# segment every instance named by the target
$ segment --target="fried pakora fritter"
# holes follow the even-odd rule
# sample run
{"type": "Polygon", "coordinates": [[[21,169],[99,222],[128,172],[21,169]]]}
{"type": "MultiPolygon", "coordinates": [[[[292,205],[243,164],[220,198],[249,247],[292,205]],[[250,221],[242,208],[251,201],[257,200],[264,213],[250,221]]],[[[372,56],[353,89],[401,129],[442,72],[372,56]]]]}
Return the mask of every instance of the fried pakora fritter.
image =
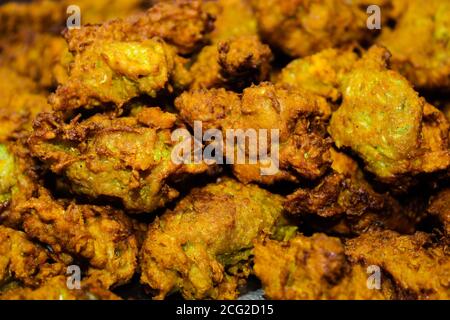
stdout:
{"type": "Polygon", "coordinates": [[[273,232],[282,213],[282,198],[252,185],[244,185],[230,179],[224,179],[220,182],[201,188],[192,190],[190,194],[179,202],[173,211],[169,210],[151,225],[141,252],[141,281],[158,293],[155,298],[161,299],[170,293],[178,291],[187,299],[211,298],[216,299],[232,299],[237,297],[237,286],[240,280],[248,275],[248,260],[255,240],[273,232]]]}
{"type": "Polygon", "coordinates": [[[50,102],[55,110],[70,110],[79,108],[92,109],[111,102],[120,108],[124,104],[133,98],[143,95],[154,97],[161,91],[169,86],[169,82],[176,78],[174,74],[176,70],[175,64],[177,59],[174,50],[158,39],[150,39],[140,42],[102,41],[97,41],[89,46],[80,53],[75,55],[67,80],[56,91],[50,98],[50,102]]]}
{"type": "Polygon", "coordinates": [[[450,75],[450,5],[447,0],[127,0],[36,0],[0,5],[0,255],[0,300],[75,300],[165,298],[172,295],[188,299],[235,299],[253,287],[252,275],[260,279],[266,299],[450,299],[449,221],[450,195],[450,75]],[[381,30],[368,25],[374,22],[374,5],[381,9],[381,30]],[[81,27],[73,26],[75,9],[80,8],[81,27]]]}
{"type": "Polygon", "coordinates": [[[387,27],[382,29],[382,36],[376,41],[387,47],[392,54],[391,62],[392,68],[402,74],[418,88],[427,89],[438,89],[450,91],[450,26],[449,22],[450,10],[450,4],[448,1],[434,0],[429,1],[413,0],[408,2],[394,28],[387,27]]]}
{"type": "Polygon", "coordinates": [[[179,0],[167,2],[159,3],[145,12],[128,18],[111,20],[101,24],[84,26],[79,29],[73,29],[65,31],[65,37],[68,43],[70,52],[80,52],[98,41],[102,42],[106,41],[121,42],[141,42],[156,37],[163,39],[166,43],[176,48],[177,52],[183,54],[189,54],[199,46],[204,40],[205,34],[211,31],[213,19],[210,15],[203,11],[200,1],[179,0]]]}
{"type": "Polygon", "coordinates": [[[337,102],[342,98],[341,85],[344,76],[352,70],[355,63],[358,59],[358,55],[350,49],[326,49],[316,54],[302,58],[294,60],[285,67],[277,79],[277,82],[290,87],[303,89],[326,98],[333,102],[337,102]]]}
{"type": "Polygon", "coordinates": [[[143,95],[155,97],[157,93],[165,89],[182,87],[188,84],[189,79],[184,66],[185,60],[176,53],[189,53],[197,47],[210,27],[210,16],[203,12],[200,5],[197,1],[178,1],[173,3],[160,3],[151,8],[146,12],[135,17],[113,20],[99,25],[85,26],[79,29],[69,29],[65,34],[70,52],[74,53],[74,61],[71,65],[67,81],[59,87],[51,97],[50,102],[56,110],[70,110],[80,108],[91,109],[103,104],[114,103],[118,108],[133,98],[143,95]]]}
{"type": "Polygon", "coordinates": [[[347,241],[345,252],[353,263],[362,262],[372,265],[376,265],[384,270],[390,275],[394,282],[403,292],[404,296],[416,299],[449,299],[450,291],[450,257],[444,245],[432,243],[430,236],[424,233],[419,232],[413,235],[401,235],[393,231],[375,231],[363,234],[357,238],[347,241]]]}
{"type": "MultiPolygon", "coordinates": [[[[233,171],[241,182],[258,182],[270,184],[276,181],[285,180],[296,181],[299,176],[309,179],[316,179],[324,174],[330,163],[329,149],[332,143],[326,136],[325,129],[326,121],[330,115],[330,108],[324,99],[302,91],[285,89],[269,83],[262,84],[245,89],[242,95],[222,89],[201,90],[182,93],[175,101],[175,105],[184,121],[193,127],[195,121],[202,121],[203,130],[220,129],[226,137],[226,130],[268,129],[279,129],[279,171],[272,175],[261,175],[260,170],[263,164],[250,164],[247,160],[246,164],[233,163],[233,171]]],[[[264,143],[260,138],[257,143],[264,143]]],[[[226,151],[222,154],[227,155],[226,151]]]]}
{"type": "Polygon", "coordinates": [[[69,289],[67,285],[67,280],[65,276],[54,276],[37,288],[21,287],[10,289],[3,292],[0,290],[0,300],[120,300],[120,297],[105,289],[88,284],[83,283],[81,289],[69,289]]]}
{"type": "Polygon", "coordinates": [[[29,140],[30,149],[33,155],[40,159],[51,171],[66,177],[73,192],[87,196],[92,199],[105,198],[119,200],[129,212],[142,213],[149,213],[164,206],[179,195],[170,184],[183,174],[193,174],[205,172],[209,167],[205,164],[178,164],[172,161],[172,153],[176,143],[171,138],[171,132],[176,129],[177,115],[164,112],[157,108],[144,108],[132,116],[115,118],[108,114],[97,114],[83,121],[73,120],[67,125],[56,113],[45,113],[38,116],[35,122],[35,130],[29,140]]]}
{"type": "Polygon", "coordinates": [[[363,266],[358,264],[352,265],[348,260],[344,252],[344,246],[338,238],[330,237],[317,233],[310,237],[298,235],[287,242],[280,242],[269,240],[255,244],[255,263],[254,270],[257,277],[261,280],[266,297],[270,299],[297,299],[301,300],[322,299],[335,299],[339,300],[346,299],[358,300],[363,299],[391,299],[395,297],[395,291],[389,279],[382,279],[380,290],[369,289],[367,283],[368,275],[363,266]]]}
{"type": "Polygon", "coordinates": [[[346,75],[342,81],[343,102],[339,109],[333,113],[330,123],[329,131],[336,145],[340,148],[348,147],[364,160],[367,170],[373,173],[380,181],[397,186],[401,190],[409,187],[402,177],[410,178],[422,173],[431,173],[447,169],[450,165],[449,143],[448,139],[449,125],[443,114],[438,110],[429,104],[415,92],[406,79],[396,72],[386,68],[390,55],[388,51],[381,47],[372,47],[355,65],[354,69],[346,75]]]}
{"type": "Polygon", "coordinates": [[[198,56],[195,62],[190,69],[191,75],[193,80],[190,86],[193,89],[226,87],[224,88],[242,89],[252,84],[256,84],[268,79],[271,67],[272,54],[268,46],[261,43],[257,36],[241,36],[222,41],[216,44],[204,47],[198,56]]]}
{"type": "Polygon", "coordinates": [[[61,264],[57,263],[53,263],[47,251],[40,245],[32,242],[28,236],[23,232],[19,231],[0,225],[0,288],[11,281],[19,281],[25,285],[34,286],[38,286],[49,277],[61,273],[61,264]]]}
{"type": "Polygon", "coordinates": [[[41,188],[39,197],[31,199],[21,206],[20,210],[23,217],[23,228],[28,236],[50,246],[54,253],[65,252],[88,261],[90,267],[86,275],[92,281],[98,282],[102,287],[107,288],[127,283],[134,274],[137,264],[137,253],[138,249],[136,237],[133,232],[133,225],[130,219],[122,212],[106,206],[79,205],[74,202],[67,203],[55,201],[45,189],[41,188]]]}
{"type": "Polygon", "coordinates": [[[258,35],[257,23],[250,6],[245,0],[218,0],[220,1],[207,2],[203,4],[205,11],[215,17],[214,30],[207,36],[211,44],[204,47],[195,59],[190,70],[192,77],[191,89],[224,87],[232,89],[243,89],[252,84],[256,84],[268,79],[271,67],[272,55],[270,48],[261,42],[258,35]]]}

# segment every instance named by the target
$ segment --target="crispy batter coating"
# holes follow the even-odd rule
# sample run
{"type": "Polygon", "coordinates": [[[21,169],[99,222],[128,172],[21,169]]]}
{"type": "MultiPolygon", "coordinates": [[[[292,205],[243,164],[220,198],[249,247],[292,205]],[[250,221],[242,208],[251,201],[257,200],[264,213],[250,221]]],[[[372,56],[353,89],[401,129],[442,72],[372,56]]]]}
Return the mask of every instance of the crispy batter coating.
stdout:
{"type": "Polygon", "coordinates": [[[364,160],[367,170],[375,174],[378,179],[389,184],[397,184],[399,189],[404,189],[408,187],[401,178],[405,176],[412,176],[422,173],[430,173],[447,169],[450,165],[450,157],[448,139],[448,123],[442,113],[430,105],[414,91],[406,79],[399,74],[386,68],[390,56],[388,51],[381,47],[372,47],[355,66],[353,70],[344,77],[342,86],[343,102],[341,106],[332,116],[329,131],[335,143],[339,148],[346,147],[350,148],[364,160]]]}
{"type": "Polygon", "coordinates": [[[15,288],[1,292],[0,290],[0,300],[120,300],[120,297],[105,289],[88,284],[83,283],[81,289],[69,289],[67,285],[67,280],[65,276],[54,276],[37,288],[21,287],[15,288]]]}
{"type": "Polygon", "coordinates": [[[193,81],[191,85],[191,89],[224,87],[232,89],[240,90],[252,84],[256,84],[268,79],[271,66],[272,54],[270,48],[261,42],[258,35],[257,23],[250,6],[245,0],[221,0],[204,3],[204,10],[215,17],[214,30],[208,36],[211,44],[203,48],[196,58],[190,70],[193,81]]]}
{"type": "Polygon", "coordinates": [[[232,38],[220,42],[203,48],[190,70],[193,80],[191,84],[192,89],[225,87],[226,88],[242,89],[252,84],[257,84],[268,79],[271,68],[270,63],[272,59],[272,54],[268,46],[261,43],[257,36],[243,36],[232,38]]]}
{"type": "Polygon", "coordinates": [[[29,79],[21,76],[9,68],[4,67],[0,67],[0,77],[3,81],[0,81],[0,142],[4,142],[10,140],[15,140],[28,134],[32,127],[32,120],[39,112],[50,111],[50,106],[47,102],[47,98],[37,88],[36,84],[29,79]]]}
{"type": "Polygon", "coordinates": [[[370,183],[365,179],[363,171],[359,168],[357,162],[345,154],[331,149],[332,171],[327,175],[313,188],[300,188],[286,198],[284,208],[291,214],[303,217],[315,217],[326,218],[329,223],[332,217],[336,225],[329,231],[345,234],[359,234],[374,229],[390,229],[408,233],[414,232],[415,223],[420,219],[415,213],[402,206],[397,200],[388,193],[380,193],[374,190],[370,183]]]}
{"type": "Polygon", "coordinates": [[[24,220],[23,227],[28,236],[49,245],[54,253],[66,252],[89,261],[90,267],[86,276],[99,283],[102,287],[107,288],[127,283],[134,274],[137,264],[137,254],[138,250],[136,237],[133,232],[133,225],[130,219],[122,212],[113,208],[87,205],[79,205],[74,202],[66,203],[55,201],[45,189],[41,188],[39,197],[31,199],[20,207],[24,220]]]}
{"type": "Polygon", "coordinates": [[[382,29],[382,35],[377,41],[388,48],[392,53],[391,63],[393,68],[402,74],[418,88],[427,89],[437,89],[450,90],[450,26],[449,22],[450,10],[450,4],[448,1],[434,0],[428,1],[412,0],[407,5],[394,28],[387,27],[382,29]]]}
{"type": "Polygon", "coordinates": [[[261,280],[266,297],[270,299],[296,299],[300,300],[321,299],[349,299],[354,300],[365,299],[391,299],[395,295],[391,282],[387,279],[381,283],[381,290],[369,289],[367,285],[367,280],[369,276],[361,265],[351,265],[344,254],[344,246],[338,238],[331,237],[318,233],[310,237],[299,235],[287,242],[267,241],[255,244],[255,263],[254,270],[257,277],[261,280]]]}
{"type": "Polygon", "coordinates": [[[296,88],[304,89],[335,102],[342,98],[341,88],[340,86],[343,79],[346,74],[351,71],[358,58],[357,54],[351,50],[347,49],[326,49],[316,54],[303,58],[295,59],[284,68],[277,80],[278,83],[296,88]]]}
{"type": "Polygon", "coordinates": [[[170,186],[170,182],[182,174],[191,174],[205,172],[208,168],[206,164],[192,165],[178,164],[172,161],[172,152],[176,143],[171,140],[171,129],[175,129],[176,116],[162,111],[158,108],[144,108],[134,116],[115,118],[107,114],[97,114],[83,121],[73,120],[67,125],[56,113],[41,114],[35,121],[35,130],[29,141],[30,151],[55,173],[63,174],[69,181],[73,192],[85,195],[91,198],[106,197],[119,200],[129,212],[151,212],[164,206],[178,196],[178,192],[170,186]]]}
{"type": "Polygon", "coordinates": [[[147,12],[124,19],[112,20],[99,25],[91,25],[76,29],[66,30],[65,34],[69,49],[74,55],[74,61],[71,65],[68,79],[51,97],[50,101],[55,110],[70,110],[82,107],[88,109],[94,108],[103,104],[112,103],[119,107],[133,98],[143,95],[154,97],[162,90],[182,87],[188,84],[191,80],[184,66],[185,60],[176,53],[189,53],[197,47],[203,40],[204,34],[210,30],[211,18],[207,13],[203,12],[199,1],[177,1],[173,3],[160,3],[151,8],[147,12]]]}
{"type": "Polygon", "coordinates": [[[417,299],[449,299],[450,293],[450,258],[444,246],[431,243],[429,235],[419,232],[411,236],[405,235],[401,235],[392,231],[376,231],[366,233],[354,239],[347,241],[345,251],[352,262],[362,262],[372,265],[377,265],[388,273],[392,278],[395,284],[403,290],[406,297],[411,297],[417,299]]]}
{"type": "Polygon", "coordinates": [[[233,164],[233,171],[241,182],[260,182],[269,184],[279,180],[287,180],[296,181],[298,176],[310,179],[315,179],[323,175],[330,164],[329,151],[331,142],[325,135],[324,125],[330,114],[330,108],[324,99],[302,91],[285,89],[266,82],[262,84],[245,89],[242,95],[221,89],[201,90],[183,93],[176,99],[175,104],[181,116],[189,125],[193,126],[195,121],[202,121],[203,130],[214,129],[220,129],[225,137],[227,129],[256,129],[279,129],[279,140],[280,144],[279,157],[279,173],[269,176],[262,176],[260,172],[261,164],[233,164]]]}
{"type": "Polygon", "coordinates": [[[157,292],[156,298],[161,299],[171,292],[180,291],[185,298],[190,299],[212,298],[217,299],[232,299],[237,297],[236,287],[240,279],[248,274],[247,262],[250,256],[254,240],[272,232],[282,212],[281,197],[270,193],[253,185],[244,185],[230,179],[225,179],[215,184],[210,184],[203,188],[195,189],[185,198],[180,201],[173,211],[168,211],[150,226],[146,240],[141,251],[142,282],[157,292]]]}
{"type": "Polygon", "coordinates": [[[49,277],[60,274],[62,265],[60,263],[52,261],[46,250],[41,246],[32,242],[28,236],[23,232],[19,231],[0,225],[0,287],[6,284],[10,281],[19,281],[24,284],[30,286],[38,286],[49,277]]]}
{"type": "Polygon", "coordinates": [[[112,103],[119,107],[133,98],[144,94],[153,97],[161,90],[168,87],[175,69],[176,57],[175,51],[157,38],[140,42],[106,41],[97,40],[80,53],[76,54],[67,81],[57,89],[55,93],[50,97],[50,102],[55,110],[70,110],[82,107],[86,109],[95,108],[107,103],[112,103]]]}
{"type": "Polygon", "coordinates": [[[200,1],[181,0],[162,3],[157,4],[145,12],[125,19],[119,19],[108,21],[98,25],[92,25],[84,26],[79,29],[72,29],[65,32],[65,36],[68,42],[69,50],[73,52],[80,52],[97,42],[111,41],[114,42],[140,42],[157,37],[162,39],[169,44],[175,47],[179,53],[186,54],[190,53],[194,50],[203,42],[205,34],[211,30],[212,24],[212,17],[202,10],[200,1]]]}
{"type": "Polygon", "coordinates": [[[264,39],[273,46],[279,48],[290,56],[297,57],[309,55],[325,49],[344,45],[371,36],[371,32],[367,28],[366,24],[367,14],[359,6],[348,1],[338,0],[296,0],[292,1],[276,0],[251,0],[258,21],[258,25],[264,39]]]}

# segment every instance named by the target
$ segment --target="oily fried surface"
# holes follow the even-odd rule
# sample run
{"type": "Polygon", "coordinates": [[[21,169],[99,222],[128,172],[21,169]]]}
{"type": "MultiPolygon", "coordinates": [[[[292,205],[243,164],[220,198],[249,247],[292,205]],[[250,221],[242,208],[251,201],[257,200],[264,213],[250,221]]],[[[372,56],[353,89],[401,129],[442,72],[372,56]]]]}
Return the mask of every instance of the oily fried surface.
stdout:
{"type": "Polygon", "coordinates": [[[449,0],[92,0],[8,1],[0,7],[0,299],[178,299],[235,299],[260,284],[268,299],[449,299],[449,206],[450,151],[449,0]],[[373,4],[381,9],[381,29],[371,29],[369,24],[376,22],[373,4]],[[80,8],[81,27],[70,26],[74,21],[74,5],[80,8]],[[371,288],[380,278],[382,287],[371,288]]]}
{"type": "MultiPolygon", "coordinates": [[[[221,89],[202,90],[185,92],[176,99],[175,104],[183,120],[193,127],[195,121],[202,121],[203,130],[219,128],[225,136],[228,129],[254,129],[279,130],[280,149],[279,154],[279,172],[273,175],[262,176],[260,172],[260,164],[253,165],[248,163],[244,164],[233,164],[233,170],[238,179],[244,182],[260,182],[269,184],[279,180],[295,180],[297,176],[313,179],[317,178],[324,174],[330,163],[329,154],[330,141],[326,137],[324,125],[330,114],[330,109],[325,100],[303,91],[290,90],[267,83],[245,89],[242,95],[221,89]]],[[[263,143],[262,139],[258,142],[263,143]]]]}
{"type": "Polygon", "coordinates": [[[112,103],[119,107],[133,98],[143,95],[155,97],[157,93],[165,89],[170,89],[172,84],[176,87],[186,85],[189,80],[183,65],[184,61],[177,53],[190,53],[203,39],[205,33],[209,31],[211,19],[208,14],[203,12],[198,1],[178,1],[171,3],[159,3],[144,13],[124,19],[112,20],[99,25],[90,25],[77,29],[66,30],[65,35],[69,49],[74,55],[74,61],[71,65],[68,78],[56,91],[52,96],[50,102],[56,110],[70,110],[82,107],[86,109],[95,108],[102,104],[112,103]]]}
{"type": "Polygon", "coordinates": [[[319,232],[310,237],[298,235],[287,242],[280,242],[269,240],[255,244],[255,265],[254,269],[256,276],[261,280],[267,299],[297,299],[301,300],[322,299],[377,299],[388,299],[393,298],[395,293],[389,280],[382,283],[381,290],[367,288],[367,275],[364,268],[360,265],[354,265],[350,264],[344,252],[344,246],[338,238],[329,237],[319,232]]]}
{"type": "Polygon", "coordinates": [[[141,281],[157,292],[156,298],[161,299],[171,292],[180,291],[185,298],[192,299],[210,298],[219,299],[232,299],[237,297],[238,280],[248,274],[248,261],[254,240],[272,232],[282,212],[281,197],[274,195],[255,186],[242,184],[230,179],[225,179],[215,184],[211,184],[199,189],[195,189],[185,198],[180,201],[173,211],[168,211],[151,225],[141,252],[141,264],[142,270],[141,281]]]}
{"type": "Polygon", "coordinates": [[[85,195],[93,199],[100,197],[119,200],[129,212],[150,212],[165,205],[178,196],[178,192],[169,185],[170,180],[182,174],[204,172],[208,168],[205,164],[193,165],[178,164],[172,161],[172,153],[175,143],[171,139],[171,128],[175,129],[176,116],[162,111],[158,108],[144,108],[134,116],[115,118],[107,114],[97,114],[81,122],[75,120],[67,124],[55,113],[42,114],[36,119],[34,132],[29,141],[31,152],[53,171],[67,178],[73,192],[85,195]]]}
{"type": "Polygon", "coordinates": [[[391,61],[393,69],[397,70],[412,82],[415,87],[429,89],[439,89],[448,91],[450,88],[450,25],[448,19],[450,12],[450,2],[438,0],[427,1],[413,0],[408,2],[403,14],[402,14],[394,28],[387,27],[382,29],[382,34],[380,38],[377,42],[387,47],[392,53],[392,57],[391,61]]]}
{"type": "Polygon", "coordinates": [[[434,130],[438,137],[448,137],[448,124],[438,110],[432,110],[436,117],[428,117],[429,109],[424,99],[419,97],[418,93],[414,91],[406,79],[399,74],[386,68],[386,64],[389,58],[389,52],[380,47],[372,47],[345,77],[342,84],[343,102],[341,106],[332,116],[329,131],[334,141],[338,147],[348,147],[362,158],[366,165],[366,169],[376,175],[381,181],[393,184],[402,184],[401,175],[416,175],[420,173],[430,173],[447,169],[450,164],[450,156],[448,146],[448,138],[443,138],[437,146],[428,137],[427,120],[431,122],[431,126],[438,126],[434,130]]]}
{"type": "Polygon", "coordinates": [[[418,299],[449,299],[450,275],[450,258],[444,246],[432,243],[429,235],[419,232],[411,236],[405,235],[401,235],[392,231],[378,231],[366,233],[357,238],[347,241],[345,251],[352,262],[363,262],[367,264],[379,266],[387,272],[392,278],[395,284],[403,290],[405,295],[418,299]]]}
{"type": "Polygon", "coordinates": [[[19,231],[0,225],[0,288],[11,281],[17,281],[29,286],[37,286],[49,277],[60,274],[62,265],[59,263],[54,263],[45,249],[41,246],[32,242],[28,236],[23,232],[19,231]]]}
{"type": "Polygon", "coordinates": [[[86,48],[80,53],[76,53],[67,80],[56,91],[51,97],[50,101],[55,110],[70,110],[80,108],[91,109],[107,103],[113,103],[119,107],[133,98],[143,94],[154,97],[160,91],[167,87],[175,71],[175,54],[174,50],[158,39],[150,39],[139,42],[132,41],[97,40],[86,48]]]}
{"type": "Polygon", "coordinates": [[[53,252],[65,252],[87,260],[90,266],[87,276],[92,281],[98,282],[102,287],[106,288],[127,283],[134,274],[137,264],[137,241],[134,235],[132,222],[124,213],[109,207],[105,207],[85,205],[79,205],[73,202],[66,204],[55,201],[46,190],[40,189],[40,197],[30,199],[27,203],[21,206],[21,212],[24,217],[23,227],[28,236],[38,240],[50,246],[53,252]]]}

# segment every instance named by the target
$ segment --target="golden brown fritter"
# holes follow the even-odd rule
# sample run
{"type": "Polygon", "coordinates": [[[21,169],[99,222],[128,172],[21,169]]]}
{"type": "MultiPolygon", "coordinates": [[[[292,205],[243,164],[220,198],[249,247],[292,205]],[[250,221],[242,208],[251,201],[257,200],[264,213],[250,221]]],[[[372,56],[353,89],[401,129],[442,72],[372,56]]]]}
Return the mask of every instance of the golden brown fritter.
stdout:
{"type": "Polygon", "coordinates": [[[79,53],[97,42],[103,42],[107,41],[118,42],[142,42],[157,37],[161,38],[170,45],[175,47],[178,53],[189,54],[199,46],[204,40],[204,35],[211,30],[212,24],[212,17],[202,10],[200,1],[180,0],[164,3],[159,3],[143,13],[123,19],[111,20],[98,25],[92,25],[84,26],[79,29],[72,29],[65,32],[70,51],[79,53]]]}
{"type": "Polygon", "coordinates": [[[446,188],[440,192],[430,200],[430,204],[427,210],[430,214],[438,217],[443,226],[443,230],[447,241],[450,241],[450,188],[446,188]]]}
{"type": "Polygon", "coordinates": [[[407,189],[408,185],[402,177],[408,178],[423,173],[431,173],[447,169],[450,165],[450,156],[448,136],[449,128],[448,123],[442,113],[430,105],[414,91],[406,79],[396,72],[386,68],[390,55],[388,51],[381,47],[373,47],[355,64],[355,68],[343,78],[342,84],[343,102],[339,109],[333,113],[330,123],[329,131],[336,145],[340,148],[348,147],[364,160],[367,170],[373,173],[380,181],[394,185],[401,190],[407,189]]]}
{"type": "Polygon", "coordinates": [[[137,266],[137,257],[138,247],[131,220],[122,212],[106,206],[105,207],[86,205],[78,205],[74,201],[67,203],[55,201],[46,189],[40,188],[39,197],[31,199],[20,207],[24,219],[23,227],[28,236],[50,246],[54,253],[65,252],[88,261],[90,266],[87,276],[105,288],[124,284],[128,282],[134,274],[137,266]]]}
{"type": "Polygon", "coordinates": [[[405,235],[401,235],[392,231],[375,231],[366,233],[354,239],[347,241],[345,252],[353,263],[362,262],[372,265],[376,265],[387,272],[392,278],[395,284],[403,291],[405,296],[416,299],[449,299],[450,293],[450,258],[444,246],[432,243],[429,235],[419,232],[411,236],[405,235]]]}
{"type": "Polygon", "coordinates": [[[448,1],[436,0],[425,1],[419,0],[410,0],[393,29],[388,27],[382,29],[382,36],[376,41],[387,47],[392,53],[391,65],[393,69],[401,73],[418,88],[427,89],[437,89],[450,90],[450,25],[449,21],[450,11],[450,4],[448,1]]]}
{"type": "Polygon", "coordinates": [[[119,108],[125,103],[132,99],[141,95],[156,96],[158,92],[168,89],[183,87],[189,83],[190,79],[184,67],[185,60],[176,53],[189,53],[193,50],[203,41],[204,34],[210,30],[211,18],[201,10],[200,2],[194,1],[177,1],[173,3],[165,3],[157,4],[146,12],[124,20],[120,19],[108,21],[100,25],[91,25],[76,29],[67,30],[65,34],[70,52],[74,53],[74,61],[71,65],[67,81],[59,87],[51,97],[50,101],[55,110],[70,110],[80,108],[91,109],[103,104],[113,103],[119,108]]]}
{"type": "Polygon", "coordinates": [[[237,284],[248,275],[248,260],[255,240],[271,233],[281,216],[282,210],[281,197],[270,193],[253,185],[244,185],[228,178],[202,188],[192,190],[190,194],[179,202],[173,211],[169,210],[159,218],[150,226],[147,237],[141,252],[141,264],[142,272],[141,281],[157,292],[156,298],[161,299],[171,292],[180,291],[185,298],[190,299],[212,298],[217,299],[233,299],[237,297],[237,284]]]}
{"type": "Polygon", "coordinates": [[[283,51],[290,56],[297,57],[313,54],[324,49],[340,46],[369,37],[376,32],[367,29],[366,23],[367,17],[365,9],[361,9],[357,4],[342,0],[296,0],[292,1],[276,0],[251,0],[258,21],[258,25],[264,40],[283,51]]]}
{"type": "Polygon", "coordinates": [[[345,75],[352,70],[355,63],[358,59],[358,55],[350,49],[327,49],[313,55],[303,58],[295,59],[284,68],[277,80],[278,83],[295,88],[300,88],[324,97],[331,101],[335,102],[342,98],[341,87],[341,83],[345,75]]]}
{"type": "Polygon", "coordinates": [[[169,88],[170,82],[176,79],[176,64],[179,58],[175,53],[174,49],[159,39],[155,38],[138,42],[125,41],[97,40],[79,53],[75,54],[74,60],[71,66],[67,80],[59,87],[49,100],[55,110],[62,110],[66,111],[81,108],[89,109],[98,108],[105,104],[112,103],[119,108],[128,101],[141,95],[156,96],[158,92],[169,88]]]}
{"type": "Polygon", "coordinates": [[[82,284],[81,289],[69,289],[67,285],[67,280],[65,276],[55,276],[44,283],[35,289],[27,287],[18,287],[3,291],[0,291],[0,300],[120,300],[120,297],[105,289],[88,284],[82,284]]]}
{"type": "MultiPolygon", "coordinates": [[[[201,90],[183,93],[176,99],[175,104],[183,120],[193,127],[195,121],[202,121],[203,130],[220,129],[225,137],[228,129],[238,130],[252,129],[256,130],[265,129],[269,130],[274,129],[279,129],[279,170],[276,174],[263,176],[259,170],[266,164],[250,164],[248,160],[245,164],[239,164],[236,160],[232,170],[241,182],[260,182],[269,184],[279,180],[288,180],[295,181],[300,177],[315,179],[323,175],[330,164],[329,151],[331,141],[326,137],[324,128],[330,115],[330,109],[326,100],[303,91],[286,89],[267,83],[245,89],[242,95],[221,89],[201,90]]],[[[260,144],[265,142],[257,139],[260,144]]]]}
{"type": "Polygon", "coordinates": [[[365,299],[392,299],[395,295],[394,289],[391,282],[387,279],[382,279],[380,290],[367,288],[367,280],[369,276],[361,265],[351,265],[344,254],[344,246],[338,238],[331,237],[318,233],[310,237],[298,235],[287,242],[267,241],[255,244],[255,263],[254,270],[257,277],[261,280],[266,297],[270,299],[296,299],[300,300],[323,299],[349,299],[354,300],[365,299]]]}
{"type": "Polygon", "coordinates": [[[268,79],[270,74],[272,55],[270,48],[266,45],[261,43],[257,36],[241,36],[222,41],[212,45],[204,47],[198,56],[195,62],[190,69],[191,75],[193,80],[191,84],[192,89],[225,87],[226,88],[242,89],[252,84],[257,84],[268,79]]]}
{"type": "Polygon", "coordinates": [[[195,59],[190,70],[192,77],[191,89],[223,87],[240,90],[254,83],[255,84],[268,79],[271,66],[272,55],[269,47],[261,42],[258,35],[257,24],[251,8],[246,0],[220,0],[202,3],[204,10],[215,17],[214,29],[207,37],[211,43],[203,48],[195,59]]]}
{"type": "Polygon", "coordinates": [[[24,284],[31,286],[37,286],[49,277],[60,274],[62,265],[59,263],[54,263],[45,249],[41,246],[32,242],[28,236],[23,232],[19,231],[0,225],[0,287],[6,284],[10,281],[19,281],[24,284]]]}
{"type": "Polygon", "coordinates": [[[33,119],[39,112],[50,111],[50,106],[47,102],[47,98],[43,93],[39,91],[35,83],[29,79],[21,76],[9,68],[4,67],[0,67],[0,92],[0,142],[4,142],[10,140],[14,140],[26,136],[32,128],[32,123],[33,119]]]}
{"type": "Polygon", "coordinates": [[[144,108],[132,116],[115,118],[107,114],[97,114],[80,122],[76,117],[68,125],[55,113],[42,114],[35,120],[35,130],[29,141],[31,152],[53,171],[66,177],[73,192],[85,195],[92,199],[105,198],[119,200],[129,212],[149,213],[164,206],[179,195],[171,185],[172,181],[184,174],[204,173],[209,167],[205,164],[192,165],[178,164],[172,161],[172,152],[177,143],[171,140],[171,132],[176,129],[177,117],[173,114],[164,112],[157,108],[144,108]]]}

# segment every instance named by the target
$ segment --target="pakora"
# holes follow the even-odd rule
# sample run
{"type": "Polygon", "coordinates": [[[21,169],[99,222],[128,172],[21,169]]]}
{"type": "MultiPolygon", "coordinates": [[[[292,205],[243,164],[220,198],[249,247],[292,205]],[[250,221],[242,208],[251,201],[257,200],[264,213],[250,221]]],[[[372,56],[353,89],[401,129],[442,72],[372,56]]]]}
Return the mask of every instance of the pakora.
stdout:
{"type": "Polygon", "coordinates": [[[155,298],[162,299],[170,293],[178,291],[187,299],[211,298],[216,299],[233,299],[237,297],[237,286],[249,273],[248,261],[252,253],[253,241],[273,232],[282,213],[282,198],[253,185],[245,185],[230,179],[224,179],[217,183],[208,185],[202,188],[192,190],[189,195],[181,200],[173,210],[169,210],[154,221],[149,228],[147,238],[141,250],[141,265],[142,269],[141,282],[147,285],[156,292],[155,298]]]}

